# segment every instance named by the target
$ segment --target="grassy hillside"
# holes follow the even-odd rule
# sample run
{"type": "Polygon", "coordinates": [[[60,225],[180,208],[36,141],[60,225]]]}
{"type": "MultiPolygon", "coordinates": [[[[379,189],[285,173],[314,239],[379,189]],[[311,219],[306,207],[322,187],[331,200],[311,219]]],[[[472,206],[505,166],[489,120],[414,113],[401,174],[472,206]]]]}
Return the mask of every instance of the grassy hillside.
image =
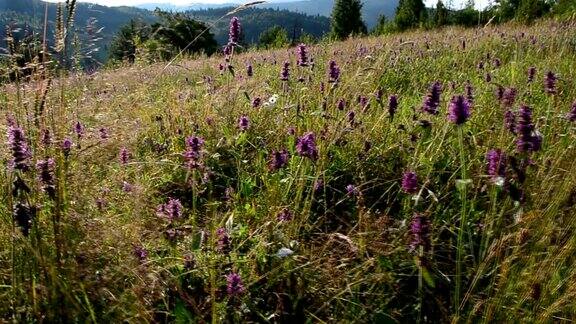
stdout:
{"type": "Polygon", "coordinates": [[[576,194],[576,65],[576,24],[545,21],[530,27],[500,26],[475,30],[447,29],[321,45],[307,48],[308,66],[296,66],[302,59],[295,49],[246,53],[228,59],[236,75],[219,69],[225,58],[182,60],[165,69],[163,65],[138,66],[53,80],[48,91],[46,81],[7,85],[0,94],[2,114],[8,118],[1,126],[9,136],[0,153],[3,166],[0,182],[0,319],[21,322],[289,322],[555,322],[575,318],[576,194]],[[247,76],[246,64],[253,67],[253,76],[247,76]]]}

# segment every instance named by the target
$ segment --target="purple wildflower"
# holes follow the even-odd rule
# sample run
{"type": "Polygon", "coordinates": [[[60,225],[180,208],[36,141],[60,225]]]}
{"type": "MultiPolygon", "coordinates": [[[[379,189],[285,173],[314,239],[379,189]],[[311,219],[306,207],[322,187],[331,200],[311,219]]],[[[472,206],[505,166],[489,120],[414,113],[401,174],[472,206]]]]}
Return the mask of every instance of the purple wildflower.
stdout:
{"type": "Polygon", "coordinates": [[[347,113],[347,117],[348,121],[352,127],[355,123],[355,112],[352,110],[347,113]]]}
{"type": "Polygon", "coordinates": [[[369,101],[367,97],[365,96],[360,96],[359,98],[359,102],[364,111],[368,109],[369,107],[369,101]]]}
{"type": "Polygon", "coordinates": [[[576,100],[572,105],[571,109],[568,115],[568,119],[572,122],[575,122],[576,120],[576,100]]]}
{"type": "Polygon", "coordinates": [[[350,196],[358,196],[360,193],[359,189],[355,186],[352,184],[350,184],[345,187],[347,195],[350,196]]]}
{"type": "Polygon", "coordinates": [[[410,238],[411,238],[409,246],[411,251],[414,252],[421,248],[425,252],[429,250],[431,245],[430,238],[430,223],[429,219],[425,216],[421,214],[415,214],[412,219],[410,225],[410,238]]]}
{"type": "Polygon", "coordinates": [[[227,284],[227,292],[230,297],[231,297],[243,294],[245,290],[242,280],[239,274],[233,272],[226,276],[227,284]]]}
{"type": "Polygon", "coordinates": [[[229,45],[233,45],[231,46],[237,45],[240,37],[241,29],[240,23],[238,18],[236,17],[232,17],[230,21],[229,30],[229,45]]]}
{"type": "Polygon", "coordinates": [[[465,88],[466,95],[466,99],[469,103],[471,106],[472,102],[473,104],[474,98],[473,92],[474,90],[470,82],[467,82],[465,88]]]}
{"type": "Polygon", "coordinates": [[[70,153],[73,143],[69,138],[65,138],[62,143],[61,146],[62,149],[65,156],[66,157],[68,157],[70,153]]]}
{"type": "Polygon", "coordinates": [[[202,149],[204,144],[204,140],[200,137],[195,136],[191,136],[186,139],[186,150],[183,155],[187,162],[189,168],[194,169],[200,166],[199,160],[201,159],[202,153],[202,149]]]}
{"type": "Polygon", "coordinates": [[[422,105],[422,110],[430,114],[435,115],[439,114],[439,108],[442,88],[441,90],[441,84],[436,80],[431,86],[427,95],[424,100],[423,107],[422,105]]]}
{"type": "Polygon", "coordinates": [[[535,77],[536,72],[536,68],[534,67],[530,67],[528,70],[528,81],[529,83],[533,82],[533,81],[535,77]]]}
{"type": "Polygon", "coordinates": [[[43,146],[48,147],[52,144],[52,139],[51,135],[50,130],[46,129],[43,129],[42,131],[41,140],[43,146]]]}
{"type": "Polygon", "coordinates": [[[510,131],[512,134],[516,134],[516,117],[515,113],[509,110],[508,109],[505,113],[504,117],[504,121],[506,129],[510,131]]]}
{"type": "Polygon", "coordinates": [[[46,192],[49,197],[53,199],[56,194],[55,179],[54,172],[55,174],[55,162],[53,158],[48,158],[45,160],[41,160],[37,162],[36,167],[38,174],[38,179],[42,185],[43,192],[46,192]]]}
{"type": "Polygon", "coordinates": [[[503,92],[501,97],[501,101],[504,106],[507,107],[512,107],[514,104],[516,99],[517,93],[517,92],[516,88],[505,88],[503,92]]]}
{"type": "Polygon", "coordinates": [[[126,147],[122,147],[119,152],[119,158],[121,165],[125,165],[127,164],[129,160],[130,154],[127,148],[126,147]]]}
{"type": "Polygon", "coordinates": [[[297,63],[298,66],[304,67],[308,66],[308,61],[307,50],[306,45],[301,43],[297,47],[297,54],[298,58],[297,63]]]}
{"type": "Polygon", "coordinates": [[[391,119],[393,119],[398,107],[398,99],[397,95],[392,95],[389,97],[388,110],[389,114],[391,119]]]}
{"type": "Polygon", "coordinates": [[[134,245],[133,248],[133,252],[136,257],[139,261],[139,262],[144,263],[146,260],[148,256],[148,252],[143,246],[139,245],[134,245]]]}
{"type": "Polygon", "coordinates": [[[493,61],[493,64],[495,68],[499,68],[501,65],[501,60],[499,58],[495,58],[493,61]]]}
{"type": "Polygon", "coordinates": [[[339,99],[337,104],[337,108],[340,110],[344,110],[345,106],[346,108],[346,103],[344,99],[339,99]]]}
{"type": "Polygon", "coordinates": [[[378,102],[381,102],[383,97],[383,91],[382,89],[378,89],[375,93],[375,97],[378,102]]]}
{"type": "Polygon", "coordinates": [[[450,103],[449,108],[449,115],[448,119],[452,122],[457,125],[461,125],[465,123],[469,119],[470,115],[470,105],[468,101],[462,95],[458,95],[453,97],[450,103]]]}
{"type": "Polygon", "coordinates": [[[226,229],[224,228],[220,228],[216,230],[217,241],[217,245],[216,247],[219,252],[224,253],[228,253],[230,250],[231,246],[231,242],[230,237],[226,229]]]}
{"type": "Polygon", "coordinates": [[[168,219],[170,221],[181,218],[183,213],[183,207],[181,203],[178,199],[169,198],[168,202],[164,204],[159,205],[156,210],[157,217],[168,219]]]}
{"type": "Polygon", "coordinates": [[[405,193],[411,194],[415,194],[418,190],[418,182],[416,173],[412,171],[408,171],[403,174],[402,183],[401,181],[402,189],[405,193]]]}
{"type": "Polygon", "coordinates": [[[122,189],[124,192],[129,193],[133,191],[133,185],[126,181],[123,181],[122,188],[122,189]]]}
{"type": "Polygon", "coordinates": [[[485,80],[488,84],[489,83],[492,81],[492,77],[490,73],[488,71],[485,75],[485,80]]]}
{"type": "Polygon", "coordinates": [[[313,189],[315,194],[319,194],[323,191],[324,187],[324,181],[322,179],[318,179],[314,182],[313,189]]]}
{"type": "Polygon", "coordinates": [[[337,64],[334,60],[331,60],[329,63],[328,73],[329,75],[329,82],[334,83],[338,82],[338,81],[340,77],[340,69],[337,64]]]}
{"type": "Polygon", "coordinates": [[[556,87],[557,77],[553,72],[549,71],[550,72],[547,72],[544,84],[545,84],[545,89],[548,94],[554,94],[557,92],[556,87]]]}
{"type": "Polygon", "coordinates": [[[286,61],[285,61],[282,68],[280,75],[280,80],[284,81],[288,81],[290,73],[289,69],[290,65],[290,62],[286,61]]]}
{"type": "Polygon", "coordinates": [[[84,132],[84,128],[82,124],[78,121],[75,124],[74,128],[74,132],[76,133],[78,138],[81,138],[83,136],[84,132]]]}
{"type": "Polygon", "coordinates": [[[277,220],[283,222],[289,221],[292,220],[293,216],[291,212],[288,208],[284,208],[278,213],[277,218],[277,220]]]}
{"type": "Polygon", "coordinates": [[[257,98],[254,98],[252,102],[252,106],[253,108],[257,108],[261,106],[262,102],[262,99],[259,97],[255,97],[257,98]]]}
{"type": "Polygon", "coordinates": [[[250,122],[249,118],[245,115],[243,115],[239,118],[238,122],[238,126],[241,131],[246,131],[250,126],[250,122]]]}
{"type": "Polygon", "coordinates": [[[246,72],[248,77],[252,77],[253,75],[253,68],[251,64],[248,64],[246,68],[246,72]]]}
{"type": "Polygon", "coordinates": [[[270,160],[268,164],[269,168],[271,171],[275,171],[280,169],[284,167],[288,164],[289,154],[287,150],[284,149],[280,151],[273,151],[271,155],[270,160]]]}
{"type": "Polygon", "coordinates": [[[99,135],[100,139],[105,140],[109,138],[109,136],[108,132],[106,128],[103,127],[99,129],[99,135]]]}
{"type": "Polygon", "coordinates": [[[36,213],[36,208],[19,202],[15,205],[13,217],[16,222],[17,226],[21,229],[23,235],[28,236],[32,227],[32,223],[35,217],[36,213]]]}
{"type": "Polygon", "coordinates": [[[541,135],[536,132],[534,124],[532,122],[532,112],[530,108],[526,105],[522,105],[519,110],[518,115],[518,123],[516,129],[518,134],[517,145],[517,150],[520,152],[534,152],[540,150],[541,146],[542,139],[541,135]]]}
{"type": "Polygon", "coordinates": [[[15,125],[11,125],[8,129],[7,136],[8,134],[8,143],[11,149],[13,158],[11,164],[15,170],[19,170],[25,172],[30,169],[29,161],[32,156],[27,143],[24,132],[21,128],[15,125]]]}
{"type": "Polygon", "coordinates": [[[506,171],[506,155],[499,149],[492,149],[486,154],[487,166],[487,173],[495,183],[499,178],[504,178],[506,171]]]}
{"type": "Polygon", "coordinates": [[[308,132],[302,136],[297,139],[296,146],[297,155],[310,158],[312,160],[316,160],[318,157],[318,151],[316,145],[315,136],[313,132],[308,132]]]}

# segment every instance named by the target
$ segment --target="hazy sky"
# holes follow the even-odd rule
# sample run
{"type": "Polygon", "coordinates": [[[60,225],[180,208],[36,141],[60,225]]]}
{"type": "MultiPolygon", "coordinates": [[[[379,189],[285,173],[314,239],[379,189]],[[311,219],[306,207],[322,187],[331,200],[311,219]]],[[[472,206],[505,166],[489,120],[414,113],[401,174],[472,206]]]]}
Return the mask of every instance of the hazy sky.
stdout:
{"type": "MultiPolygon", "coordinates": [[[[251,0],[78,0],[81,2],[86,2],[97,3],[103,5],[111,6],[126,5],[135,5],[145,3],[169,3],[177,5],[185,5],[193,3],[207,3],[211,4],[226,3],[244,3],[251,2],[251,0]]],[[[467,2],[467,0],[444,0],[445,4],[450,4],[451,2],[453,6],[457,8],[463,6],[463,4],[467,2]]],[[[476,7],[481,7],[485,6],[493,0],[475,0],[476,7]]],[[[423,0],[428,6],[432,6],[436,4],[437,0],[423,0]]],[[[62,2],[65,0],[46,0],[52,2],[62,2]]]]}

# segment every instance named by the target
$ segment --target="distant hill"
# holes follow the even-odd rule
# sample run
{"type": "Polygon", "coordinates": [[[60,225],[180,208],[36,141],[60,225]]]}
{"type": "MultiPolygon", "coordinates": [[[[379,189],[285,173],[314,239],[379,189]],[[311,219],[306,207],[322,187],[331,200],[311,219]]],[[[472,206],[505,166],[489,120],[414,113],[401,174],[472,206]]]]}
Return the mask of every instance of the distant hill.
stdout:
{"type": "MultiPolygon", "coordinates": [[[[276,3],[268,3],[259,5],[259,7],[283,9],[313,15],[319,15],[329,17],[331,14],[335,0],[300,0],[300,1],[276,3]]],[[[379,15],[384,15],[389,18],[393,17],[399,0],[363,0],[363,9],[362,11],[363,19],[369,29],[375,27],[378,21],[379,15]]]]}
{"type": "MultiPolygon", "coordinates": [[[[90,19],[95,18],[96,19],[94,31],[103,28],[98,36],[102,38],[97,43],[99,51],[94,57],[100,62],[104,62],[107,57],[107,48],[115,34],[121,27],[132,19],[140,19],[147,22],[153,22],[156,18],[153,12],[137,8],[129,7],[108,7],[100,5],[78,2],[75,18],[75,28],[81,39],[86,40],[88,37],[88,32],[87,25],[90,19]]],[[[45,2],[38,0],[0,0],[0,48],[6,48],[5,37],[5,26],[12,25],[14,30],[19,30],[16,36],[23,36],[30,33],[42,33],[44,18],[45,2]]],[[[50,44],[53,40],[53,33],[55,25],[56,10],[57,6],[55,3],[48,3],[48,21],[49,31],[48,40],[50,44]]]]}
{"type": "MultiPolygon", "coordinates": [[[[288,31],[290,37],[298,38],[303,33],[311,34],[316,37],[321,37],[330,30],[330,21],[327,17],[319,16],[312,16],[285,10],[281,10],[265,8],[249,8],[234,14],[240,19],[242,26],[244,42],[248,44],[256,44],[261,33],[267,29],[276,25],[283,27],[288,31]]],[[[229,19],[224,19],[218,22],[215,21],[233,9],[230,7],[218,8],[187,11],[191,16],[198,20],[216,24],[211,31],[219,44],[225,44],[228,39],[229,19]]]]}
{"type": "MultiPolygon", "coordinates": [[[[77,4],[75,20],[75,29],[82,42],[86,42],[89,38],[87,24],[91,19],[96,18],[94,30],[101,30],[96,44],[100,51],[92,55],[96,61],[103,63],[107,60],[108,47],[117,31],[132,19],[138,19],[150,23],[158,20],[153,11],[140,8],[128,7],[109,7],[81,2],[77,4]]],[[[307,15],[291,11],[266,8],[249,8],[238,13],[237,16],[241,19],[244,33],[244,42],[248,44],[257,43],[260,33],[273,26],[278,25],[288,29],[290,37],[299,37],[303,32],[319,37],[329,31],[330,20],[326,17],[307,15]]],[[[45,2],[38,0],[0,0],[0,54],[5,53],[1,48],[5,48],[5,26],[11,25],[17,38],[34,33],[41,34],[43,27],[45,2]]],[[[232,7],[226,6],[220,8],[200,9],[197,4],[196,10],[186,11],[196,19],[205,22],[212,23],[230,11],[232,7]]],[[[229,19],[224,19],[215,25],[211,30],[220,45],[227,43],[229,19]]],[[[48,40],[50,45],[53,40],[53,32],[55,28],[56,3],[48,3],[48,40]]],[[[160,9],[169,10],[183,9],[179,7],[164,6],[160,9]]],[[[147,6],[152,9],[156,8],[153,3],[147,6]]]]}
{"type": "MultiPolygon", "coordinates": [[[[318,15],[328,17],[330,17],[335,0],[272,0],[267,3],[256,6],[259,8],[268,8],[284,10],[301,13],[314,16],[318,15]]],[[[378,21],[379,15],[384,15],[389,18],[393,17],[399,0],[363,0],[364,5],[362,10],[363,18],[369,29],[375,27],[378,21]]],[[[212,9],[237,6],[239,4],[194,4],[183,6],[177,6],[159,3],[149,3],[140,5],[137,7],[153,10],[157,7],[166,10],[183,11],[212,9]]]]}

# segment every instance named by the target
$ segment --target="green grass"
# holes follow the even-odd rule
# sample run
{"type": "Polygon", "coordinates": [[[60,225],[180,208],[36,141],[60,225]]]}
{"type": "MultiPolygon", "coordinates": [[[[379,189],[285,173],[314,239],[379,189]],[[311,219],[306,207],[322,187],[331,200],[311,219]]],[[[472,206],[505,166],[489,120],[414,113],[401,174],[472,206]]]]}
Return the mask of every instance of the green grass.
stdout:
{"type": "Polygon", "coordinates": [[[162,65],[135,65],[90,76],[76,75],[53,80],[43,114],[34,121],[34,109],[46,81],[38,80],[5,86],[0,96],[2,115],[13,115],[25,132],[35,162],[50,156],[56,160],[57,197],[51,200],[41,189],[37,171],[21,172],[8,167],[12,152],[7,144],[2,151],[0,222],[0,318],[7,321],[178,322],[475,322],[556,322],[576,318],[575,252],[576,128],[566,117],[576,99],[576,32],[574,24],[545,21],[530,27],[510,26],[408,33],[386,38],[363,38],[308,48],[315,67],[297,68],[295,49],[244,53],[230,58],[236,75],[217,70],[223,57],[182,59],[164,70],[162,65]],[[537,130],[543,135],[542,150],[528,155],[516,153],[516,137],[504,128],[504,108],[494,94],[498,86],[518,89],[514,112],[522,102],[532,108],[537,130]],[[524,201],[514,201],[509,188],[495,186],[487,174],[485,154],[494,147],[529,164],[524,183],[509,164],[506,182],[524,191],[524,201]],[[446,118],[450,97],[464,93],[467,80],[473,86],[474,101],[470,120],[458,128],[446,118]],[[430,248],[410,252],[410,222],[415,213],[430,219],[430,248]],[[13,207],[20,201],[39,208],[28,237],[12,221],[13,207]],[[187,169],[182,153],[186,150],[186,138],[195,135],[205,140],[200,169],[187,169]],[[439,116],[430,116],[420,110],[429,85],[438,79],[443,85],[439,116]],[[296,155],[296,138],[307,132],[315,133],[319,155],[316,161],[296,155]],[[156,208],[170,198],[180,199],[184,217],[171,222],[156,215],[156,208]],[[413,169],[420,179],[418,199],[401,191],[402,173],[413,169]],[[288,166],[275,172],[268,168],[270,152],[282,149],[291,152],[288,166]],[[226,294],[226,274],[240,273],[245,293],[231,297],[226,294]],[[556,95],[545,93],[543,79],[548,70],[559,75],[556,95]],[[342,68],[339,84],[328,83],[327,66],[332,58],[342,68]],[[231,242],[224,252],[218,246],[217,228],[226,228],[231,242]],[[397,93],[400,104],[394,119],[389,118],[387,97],[397,93]],[[276,104],[253,109],[250,101],[259,96],[264,102],[277,93],[276,104]],[[281,63],[291,61],[290,82],[280,82],[281,63]],[[19,176],[32,190],[13,194],[14,181],[19,176]],[[40,143],[42,129],[49,129],[55,140],[49,147],[40,143]],[[75,143],[67,158],[59,145],[67,136],[75,143]],[[249,116],[251,126],[243,133],[237,127],[240,115],[249,116]],[[276,215],[286,207],[294,215],[290,221],[279,222],[276,215]],[[77,120],[86,127],[80,141],[72,129],[77,120]],[[123,146],[131,153],[127,164],[121,164],[118,153],[123,146]],[[369,109],[359,107],[357,96],[369,97],[369,109]],[[529,66],[538,70],[533,83],[526,81],[529,66]],[[254,77],[245,77],[245,63],[254,65],[254,77]],[[349,183],[359,189],[357,196],[345,193],[349,183]],[[134,247],[146,249],[147,257],[138,259],[134,247]],[[281,258],[277,254],[282,247],[295,253],[281,258]],[[385,96],[379,103],[373,94],[380,88],[385,96]],[[343,111],[336,109],[339,98],[348,103],[343,111]],[[111,137],[99,138],[99,128],[105,128],[111,137]],[[177,239],[168,239],[167,230],[177,230],[177,239]],[[348,122],[348,111],[355,111],[355,123],[348,122]],[[422,127],[421,119],[429,121],[432,127],[422,127]]]}

